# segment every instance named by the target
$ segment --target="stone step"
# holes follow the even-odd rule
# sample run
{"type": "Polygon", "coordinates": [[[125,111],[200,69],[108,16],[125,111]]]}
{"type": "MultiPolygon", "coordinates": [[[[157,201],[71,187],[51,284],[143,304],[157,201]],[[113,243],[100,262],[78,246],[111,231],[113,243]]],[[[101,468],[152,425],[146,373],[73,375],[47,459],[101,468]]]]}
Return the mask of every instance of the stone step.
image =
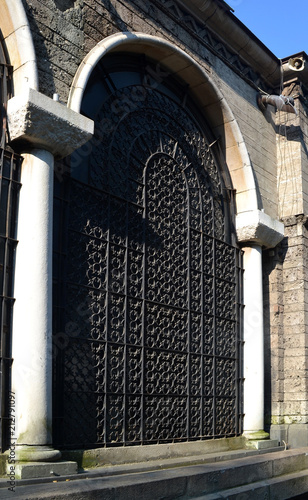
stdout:
{"type": "Polygon", "coordinates": [[[193,498],[192,500],[245,500],[262,500],[266,499],[271,500],[291,500],[308,499],[308,469],[305,470],[269,479],[238,487],[220,491],[215,493],[201,495],[193,498]]]}
{"type": "MultiPolygon", "coordinates": [[[[185,456],[177,456],[168,458],[152,459],[130,463],[125,463],[92,467],[87,469],[93,478],[95,476],[99,477],[140,472],[141,472],[185,466],[218,462],[237,459],[267,453],[285,450],[284,446],[277,446],[273,448],[248,448],[232,450],[218,451],[216,452],[185,456]]],[[[26,480],[44,480],[61,476],[62,479],[68,478],[72,475],[77,474],[77,467],[75,462],[65,461],[60,461],[53,463],[44,462],[36,463],[27,462],[25,463],[17,463],[13,468],[20,485],[26,480]]],[[[0,489],[5,486],[5,481],[0,478],[0,489]]],[[[11,465],[7,464],[7,469],[9,473],[11,465]]],[[[80,466],[80,471],[84,469],[80,466]]]]}
{"type": "MultiPolygon", "coordinates": [[[[292,497],[308,490],[308,447],[304,449],[280,451],[273,453],[259,454],[245,457],[195,465],[190,464],[185,466],[178,464],[174,467],[160,468],[156,463],[156,469],[140,472],[134,471],[132,467],[112,475],[102,468],[65,478],[39,480],[17,481],[15,498],[31,500],[52,498],[56,500],[98,499],[111,500],[147,500],[200,498],[210,500],[225,498],[241,498],[237,490],[244,495],[243,498],[260,500],[268,497],[261,492],[268,491],[274,491],[273,496],[267,498],[281,500],[291,498],[290,496],[279,496],[278,494],[288,495],[292,490],[292,497]],[[245,496],[248,491],[249,495],[245,496]]],[[[4,485],[0,490],[0,499],[13,498],[12,492],[4,485]]]]}

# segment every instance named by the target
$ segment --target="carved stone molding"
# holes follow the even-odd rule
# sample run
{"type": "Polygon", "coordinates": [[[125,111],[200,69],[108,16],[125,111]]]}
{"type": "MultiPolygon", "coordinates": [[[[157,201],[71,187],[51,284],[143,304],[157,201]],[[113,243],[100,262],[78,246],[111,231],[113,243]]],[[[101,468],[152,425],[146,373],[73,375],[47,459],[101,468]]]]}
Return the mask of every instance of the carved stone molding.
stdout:
{"type": "Polygon", "coordinates": [[[175,0],[154,0],[155,3],[180,25],[190,32],[235,71],[240,74],[244,79],[270,93],[271,88],[264,80],[258,71],[256,71],[241,57],[217,36],[203,21],[198,19],[195,15],[192,15],[190,10],[185,8],[185,5],[175,0]]]}

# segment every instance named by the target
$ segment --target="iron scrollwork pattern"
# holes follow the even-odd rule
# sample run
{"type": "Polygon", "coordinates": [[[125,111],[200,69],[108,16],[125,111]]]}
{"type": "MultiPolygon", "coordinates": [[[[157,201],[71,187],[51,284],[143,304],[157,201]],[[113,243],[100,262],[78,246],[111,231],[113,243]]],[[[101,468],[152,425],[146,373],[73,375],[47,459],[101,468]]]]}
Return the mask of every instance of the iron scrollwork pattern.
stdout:
{"type": "Polygon", "coordinates": [[[1,401],[0,420],[0,449],[2,453],[10,447],[11,439],[12,422],[10,411],[9,391],[11,382],[12,350],[12,324],[13,308],[15,300],[14,295],[14,278],[15,256],[18,243],[16,238],[18,206],[19,200],[22,158],[7,145],[7,116],[6,109],[8,100],[11,96],[12,67],[6,63],[3,46],[0,42],[0,121],[1,125],[0,136],[0,298],[1,302],[0,307],[0,397],[1,401]]]}
{"type": "Polygon", "coordinates": [[[75,325],[55,359],[55,368],[63,393],[62,404],[57,403],[55,438],[60,446],[106,446],[166,442],[237,435],[239,431],[239,362],[237,249],[227,241],[222,183],[215,159],[203,133],[187,109],[178,101],[160,89],[136,83],[120,89],[113,89],[96,116],[96,138],[86,168],[87,183],[72,178],[69,182],[67,241],[64,326],[75,325]],[[131,102],[132,94],[136,99],[122,113],[115,112],[115,103],[131,102]]]}

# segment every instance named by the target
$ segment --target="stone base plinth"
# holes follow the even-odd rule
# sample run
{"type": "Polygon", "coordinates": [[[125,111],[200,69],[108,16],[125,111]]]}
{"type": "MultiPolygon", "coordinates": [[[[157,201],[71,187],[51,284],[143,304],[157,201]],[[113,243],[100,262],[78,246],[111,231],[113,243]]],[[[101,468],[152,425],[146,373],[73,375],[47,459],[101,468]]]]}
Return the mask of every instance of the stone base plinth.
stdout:
{"type": "Polygon", "coordinates": [[[270,434],[266,432],[263,430],[258,430],[256,431],[244,431],[243,435],[246,440],[256,440],[254,441],[266,440],[270,438],[270,434]]]}
{"type": "Polygon", "coordinates": [[[25,463],[34,462],[55,462],[61,458],[61,452],[48,445],[44,446],[17,445],[16,445],[14,449],[15,454],[15,458],[17,462],[27,462],[25,463]]]}
{"type": "Polygon", "coordinates": [[[271,439],[268,439],[264,440],[248,440],[246,444],[247,449],[248,448],[260,450],[264,450],[278,447],[279,443],[278,444],[278,440],[271,439]]]}
{"type": "Polygon", "coordinates": [[[270,439],[270,434],[262,430],[256,431],[245,431],[244,436],[246,439],[246,448],[261,450],[264,450],[278,447],[279,443],[277,439],[270,439]]]}
{"type": "MultiPolygon", "coordinates": [[[[23,479],[44,478],[51,477],[55,479],[60,476],[66,476],[78,473],[77,472],[77,463],[70,461],[64,461],[62,462],[45,462],[47,463],[41,462],[16,463],[14,466],[14,475],[17,480],[23,479]]],[[[7,464],[7,470],[8,474],[12,473],[12,464],[7,464]]]]}
{"type": "Polygon", "coordinates": [[[299,448],[303,447],[308,446],[308,424],[279,424],[271,425],[270,431],[270,435],[272,439],[276,439],[283,445],[287,448],[299,448]]]}

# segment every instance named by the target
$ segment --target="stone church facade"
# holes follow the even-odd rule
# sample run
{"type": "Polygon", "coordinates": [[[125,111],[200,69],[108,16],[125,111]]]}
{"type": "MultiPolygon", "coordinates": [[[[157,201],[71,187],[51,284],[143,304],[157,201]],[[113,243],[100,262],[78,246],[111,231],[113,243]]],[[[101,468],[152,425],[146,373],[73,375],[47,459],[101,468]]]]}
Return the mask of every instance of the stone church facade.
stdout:
{"type": "Polygon", "coordinates": [[[170,445],[228,440],[255,445],[270,438],[291,447],[308,446],[308,403],[306,338],[307,208],[307,54],[303,52],[279,60],[239,20],[223,0],[111,0],[1,0],[1,78],[2,104],[1,183],[2,301],[1,326],[1,440],[3,453],[9,449],[13,407],[16,424],[16,450],[19,461],[54,461],[70,450],[98,450],[115,455],[121,450],[170,445]]]}

